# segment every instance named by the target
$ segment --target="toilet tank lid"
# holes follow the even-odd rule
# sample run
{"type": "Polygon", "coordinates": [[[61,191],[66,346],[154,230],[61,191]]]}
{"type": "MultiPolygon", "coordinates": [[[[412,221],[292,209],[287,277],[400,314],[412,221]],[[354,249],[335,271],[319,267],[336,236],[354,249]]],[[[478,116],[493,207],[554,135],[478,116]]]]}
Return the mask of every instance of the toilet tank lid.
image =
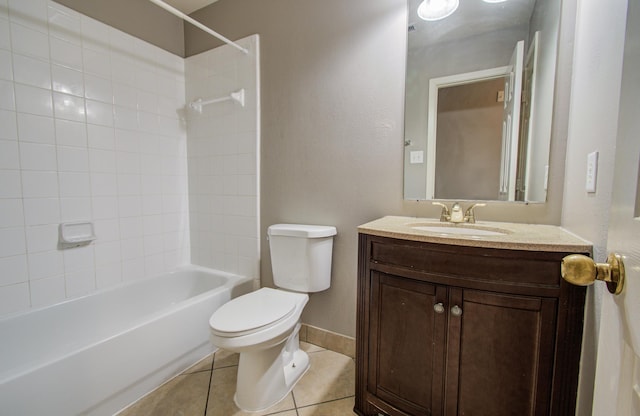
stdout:
{"type": "Polygon", "coordinates": [[[333,226],[314,225],[292,224],[275,224],[268,227],[268,236],[286,236],[306,238],[320,238],[333,236],[337,234],[337,229],[333,226]]]}

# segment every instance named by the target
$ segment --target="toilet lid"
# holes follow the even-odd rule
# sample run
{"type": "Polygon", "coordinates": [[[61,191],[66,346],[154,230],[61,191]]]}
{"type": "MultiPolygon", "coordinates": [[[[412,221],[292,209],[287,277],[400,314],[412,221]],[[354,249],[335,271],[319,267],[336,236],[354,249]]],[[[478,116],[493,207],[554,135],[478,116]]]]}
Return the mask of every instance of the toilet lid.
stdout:
{"type": "Polygon", "coordinates": [[[210,326],[213,331],[222,335],[232,335],[239,336],[269,326],[290,316],[295,311],[297,300],[295,294],[269,288],[263,288],[231,300],[214,312],[209,322],[210,326]]]}

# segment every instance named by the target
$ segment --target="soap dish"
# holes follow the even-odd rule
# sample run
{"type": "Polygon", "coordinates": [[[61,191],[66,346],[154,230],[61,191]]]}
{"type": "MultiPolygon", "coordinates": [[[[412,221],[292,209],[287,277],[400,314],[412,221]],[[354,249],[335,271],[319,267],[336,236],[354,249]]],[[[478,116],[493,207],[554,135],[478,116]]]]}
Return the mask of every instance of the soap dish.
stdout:
{"type": "Polygon", "coordinates": [[[92,222],[70,222],[68,223],[61,223],[59,226],[59,242],[63,249],[87,244],[96,239],[94,231],[94,227],[92,222]]]}

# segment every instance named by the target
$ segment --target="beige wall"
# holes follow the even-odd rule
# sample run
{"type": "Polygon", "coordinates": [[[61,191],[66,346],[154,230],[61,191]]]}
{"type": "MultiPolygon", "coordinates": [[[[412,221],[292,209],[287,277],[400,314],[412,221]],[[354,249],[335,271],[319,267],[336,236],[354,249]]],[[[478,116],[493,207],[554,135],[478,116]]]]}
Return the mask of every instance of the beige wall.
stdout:
{"type": "Polygon", "coordinates": [[[57,2],[86,15],[139,38],[179,56],[184,57],[184,28],[183,21],[146,0],[54,0],[57,2]]]}
{"type": "MultiPolygon", "coordinates": [[[[357,225],[385,215],[400,215],[437,217],[439,210],[428,202],[403,201],[403,114],[407,19],[405,2],[401,0],[325,0],[320,2],[313,0],[222,0],[191,15],[233,40],[255,33],[261,34],[262,80],[261,222],[263,239],[268,225],[279,222],[293,222],[336,225],[338,230],[335,247],[332,287],[325,292],[313,294],[302,318],[306,323],[350,336],[355,334],[356,277],[357,267],[357,225]]],[[[572,44],[570,40],[561,43],[559,104],[554,122],[554,136],[560,137],[552,145],[549,203],[528,205],[496,202],[477,211],[480,219],[559,224],[562,199],[566,128],[566,107],[568,102],[572,44]]],[[[212,48],[220,43],[187,25],[185,29],[186,56],[212,48]]],[[[272,285],[268,246],[264,239],[261,272],[264,285],[272,285]]],[[[565,34],[572,38],[572,30],[565,34]]]]}
{"type": "MultiPolygon", "coordinates": [[[[402,145],[401,140],[405,42],[405,2],[396,0],[363,1],[325,0],[321,1],[299,0],[223,0],[192,15],[234,40],[255,32],[261,35],[262,127],[261,218],[263,240],[269,224],[283,222],[335,225],[339,231],[335,241],[332,283],[330,290],[312,295],[303,317],[305,323],[351,336],[355,335],[357,225],[386,214],[402,212],[402,145]]],[[[187,29],[187,55],[212,47],[212,43],[187,29]]],[[[268,245],[264,239],[261,272],[263,285],[272,285],[268,245]]]]}

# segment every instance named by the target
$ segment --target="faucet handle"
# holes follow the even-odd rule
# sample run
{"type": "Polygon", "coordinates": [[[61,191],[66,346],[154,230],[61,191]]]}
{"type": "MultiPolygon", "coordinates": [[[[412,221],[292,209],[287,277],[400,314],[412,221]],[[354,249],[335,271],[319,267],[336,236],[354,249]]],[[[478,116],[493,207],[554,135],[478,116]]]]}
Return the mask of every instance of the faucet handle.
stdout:
{"type": "Polygon", "coordinates": [[[477,207],[481,207],[486,206],[486,203],[475,203],[471,205],[470,205],[465,212],[465,221],[469,223],[475,223],[475,219],[474,208],[477,207]]]}
{"type": "Polygon", "coordinates": [[[432,205],[436,205],[442,207],[440,219],[441,222],[448,222],[450,218],[450,214],[449,209],[444,203],[436,202],[432,202],[432,205]]]}

